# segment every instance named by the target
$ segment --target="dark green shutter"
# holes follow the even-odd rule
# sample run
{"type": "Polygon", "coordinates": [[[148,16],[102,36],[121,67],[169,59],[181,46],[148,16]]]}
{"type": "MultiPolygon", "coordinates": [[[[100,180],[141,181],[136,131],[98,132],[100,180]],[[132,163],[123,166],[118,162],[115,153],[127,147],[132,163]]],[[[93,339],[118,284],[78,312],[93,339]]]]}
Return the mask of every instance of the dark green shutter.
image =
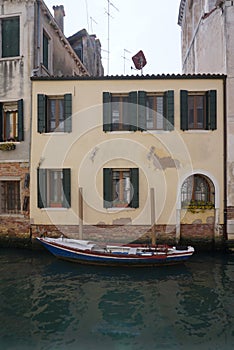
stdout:
{"type": "Polygon", "coordinates": [[[18,56],[20,55],[19,51],[20,35],[19,25],[20,21],[19,22],[19,17],[13,17],[15,18],[10,18],[2,19],[2,57],[13,57],[18,56]]]}
{"type": "Polygon", "coordinates": [[[24,118],[23,103],[23,99],[19,99],[21,100],[18,100],[18,141],[23,141],[24,139],[24,118]]]}
{"type": "Polygon", "coordinates": [[[46,169],[42,169],[38,168],[37,171],[37,183],[38,201],[38,208],[45,208],[47,205],[47,195],[46,197],[47,191],[47,186],[46,169]]]}
{"type": "Polygon", "coordinates": [[[173,90],[169,90],[164,93],[164,124],[165,130],[170,130],[170,131],[174,129],[174,92],[173,90]]]}
{"type": "Polygon", "coordinates": [[[139,206],[139,169],[137,168],[132,168],[130,171],[131,177],[132,191],[131,195],[132,201],[131,199],[130,207],[134,208],[138,208],[139,206]]]}
{"type": "Polygon", "coordinates": [[[38,132],[41,133],[45,133],[46,131],[46,122],[47,100],[46,95],[40,94],[38,94],[38,132]]]}
{"type": "Polygon", "coordinates": [[[217,129],[217,94],[216,90],[211,90],[206,93],[206,129],[213,130],[217,129]]]}
{"type": "Polygon", "coordinates": [[[2,104],[0,101],[0,142],[4,141],[3,140],[3,111],[2,104]]]}
{"type": "Polygon", "coordinates": [[[108,132],[106,131],[111,131],[112,127],[111,126],[112,122],[111,113],[111,93],[107,92],[103,92],[103,131],[108,132]]]}
{"type": "Polygon", "coordinates": [[[146,98],[147,96],[145,91],[139,91],[138,94],[138,130],[142,131],[146,130],[146,98]]]}
{"type": "Polygon", "coordinates": [[[64,97],[64,114],[65,118],[64,125],[64,131],[67,132],[71,132],[72,130],[72,94],[65,94],[64,97]]]}
{"type": "Polygon", "coordinates": [[[71,206],[71,169],[63,169],[63,192],[64,194],[63,207],[68,208],[71,206]]]}
{"type": "Polygon", "coordinates": [[[43,33],[43,64],[48,70],[48,65],[49,59],[48,61],[49,53],[49,40],[45,33],[43,33]]]}
{"type": "Polygon", "coordinates": [[[136,131],[137,129],[137,92],[135,91],[133,91],[129,93],[128,98],[128,118],[125,123],[129,125],[129,130],[132,131],[136,131]]]}
{"type": "Polygon", "coordinates": [[[104,168],[103,171],[103,194],[104,204],[104,208],[111,208],[112,206],[113,197],[112,194],[112,169],[110,168],[104,168]]]}
{"type": "Polygon", "coordinates": [[[181,129],[184,130],[188,130],[188,91],[186,90],[181,90],[180,93],[180,109],[181,129]]]}

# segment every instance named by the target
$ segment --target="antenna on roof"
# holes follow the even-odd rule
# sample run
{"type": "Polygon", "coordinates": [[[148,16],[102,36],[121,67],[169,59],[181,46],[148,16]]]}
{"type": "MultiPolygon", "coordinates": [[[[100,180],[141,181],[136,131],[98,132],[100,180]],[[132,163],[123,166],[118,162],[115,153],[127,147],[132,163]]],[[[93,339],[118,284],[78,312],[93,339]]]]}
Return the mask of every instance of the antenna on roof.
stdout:
{"type": "Polygon", "coordinates": [[[88,8],[88,4],[87,0],[85,0],[86,8],[87,24],[88,28],[88,33],[89,31],[89,21],[88,8]]]}
{"type": "Polygon", "coordinates": [[[94,20],[94,18],[90,16],[91,28],[91,33],[93,33],[93,25],[92,25],[94,21],[95,24],[99,24],[94,20]]]}
{"type": "Polygon", "coordinates": [[[126,53],[130,53],[128,54],[132,53],[128,50],[126,49],[124,49],[124,55],[122,57],[124,61],[124,76],[125,74],[125,64],[126,60],[131,61],[126,57],[126,53]]]}
{"type": "Polygon", "coordinates": [[[108,19],[108,38],[107,36],[108,46],[107,53],[108,53],[107,70],[107,75],[109,75],[109,69],[110,53],[110,17],[113,18],[113,17],[110,12],[110,7],[112,6],[115,10],[119,12],[119,9],[111,2],[109,1],[111,0],[107,0],[108,6],[107,10],[105,10],[106,15],[107,13],[108,19]]]}

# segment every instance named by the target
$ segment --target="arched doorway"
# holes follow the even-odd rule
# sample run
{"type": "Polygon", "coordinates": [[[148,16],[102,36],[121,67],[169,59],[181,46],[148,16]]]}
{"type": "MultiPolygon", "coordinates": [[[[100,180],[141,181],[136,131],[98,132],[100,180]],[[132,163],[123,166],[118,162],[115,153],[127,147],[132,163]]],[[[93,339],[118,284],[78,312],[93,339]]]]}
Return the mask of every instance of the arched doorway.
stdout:
{"type": "Polygon", "coordinates": [[[206,175],[199,173],[195,173],[195,174],[188,176],[183,182],[180,189],[180,238],[184,240],[200,240],[206,242],[211,242],[214,238],[215,232],[215,228],[218,223],[218,218],[216,209],[216,199],[215,186],[212,180],[206,175]]]}

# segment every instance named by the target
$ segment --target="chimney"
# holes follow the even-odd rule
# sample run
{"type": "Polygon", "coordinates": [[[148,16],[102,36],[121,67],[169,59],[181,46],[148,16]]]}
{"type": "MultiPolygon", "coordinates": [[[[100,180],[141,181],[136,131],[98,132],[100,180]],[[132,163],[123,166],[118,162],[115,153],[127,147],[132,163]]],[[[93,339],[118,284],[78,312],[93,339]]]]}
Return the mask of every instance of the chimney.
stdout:
{"type": "Polygon", "coordinates": [[[65,15],[64,8],[63,4],[58,6],[53,6],[54,13],[54,17],[59,27],[62,31],[63,33],[64,31],[64,19],[63,19],[65,15]]]}

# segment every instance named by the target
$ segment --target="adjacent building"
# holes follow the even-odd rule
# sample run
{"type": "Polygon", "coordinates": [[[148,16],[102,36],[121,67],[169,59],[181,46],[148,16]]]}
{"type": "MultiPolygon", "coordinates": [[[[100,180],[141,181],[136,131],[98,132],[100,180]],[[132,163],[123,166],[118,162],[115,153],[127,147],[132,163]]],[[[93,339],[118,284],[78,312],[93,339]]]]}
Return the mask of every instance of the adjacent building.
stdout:
{"type": "Polygon", "coordinates": [[[89,75],[88,71],[74,51],[63,33],[63,21],[64,11],[63,6],[55,6],[54,11],[54,18],[42,0],[14,0],[10,1],[0,0],[0,218],[0,232],[8,237],[19,232],[23,235],[29,235],[29,208],[30,196],[29,192],[30,180],[29,167],[31,139],[32,103],[31,76],[55,76],[67,75],[72,76],[89,75]]]}
{"type": "Polygon", "coordinates": [[[211,246],[211,242],[220,242],[225,238],[224,223],[224,193],[225,183],[224,174],[225,106],[224,102],[225,76],[219,75],[161,75],[163,76],[102,77],[98,78],[86,77],[54,77],[49,79],[41,77],[32,78],[33,90],[31,157],[31,195],[30,212],[33,235],[62,235],[107,241],[124,241],[149,240],[155,233],[157,241],[165,241],[203,242],[211,246]],[[61,117],[60,109],[65,110],[65,116],[61,117]],[[55,113],[52,113],[52,106],[56,106],[55,113]]]}
{"type": "Polygon", "coordinates": [[[82,29],[67,39],[79,58],[89,72],[91,76],[99,77],[104,75],[104,69],[102,64],[101,55],[101,44],[99,39],[94,35],[89,35],[86,29],[82,29]]]}
{"type": "Polygon", "coordinates": [[[227,217],[227,231],[229,239],[234,239],[234,156],[233,148],[234,140],[234,104],[233,100],[234,88],[234,79],[233,81],[234,72],[234,2],[229,0],[181,0],[179,12],[178,23],[181,27],[182,70],[186,74],[200,74],[207,73],[216,74],[218,73],[227,75],[226,94],[225,106],[226,110],[226,128],[227,132],[226,139],[226,176],[227,184],[225,187],[226,195],[225,193],[226,208],[225,214],[227,217]]]}

